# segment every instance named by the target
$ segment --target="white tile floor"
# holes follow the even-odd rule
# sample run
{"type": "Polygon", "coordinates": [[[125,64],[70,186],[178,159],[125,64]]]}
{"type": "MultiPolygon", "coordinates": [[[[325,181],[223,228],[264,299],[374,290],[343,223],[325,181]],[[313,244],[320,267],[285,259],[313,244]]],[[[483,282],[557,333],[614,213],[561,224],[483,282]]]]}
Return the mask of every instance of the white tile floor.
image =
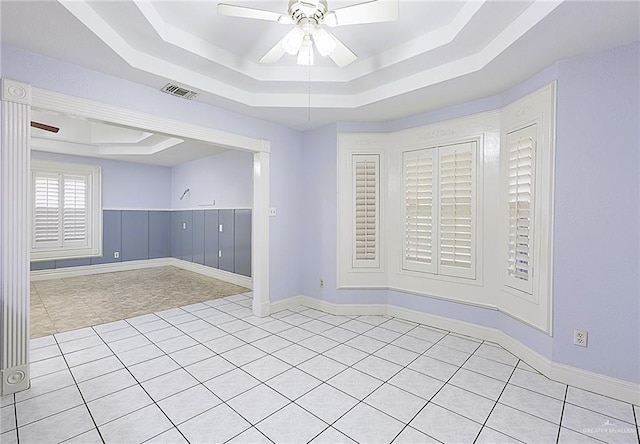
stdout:
{"type": "Polygon", "coordinates": [[[442,442],[465,443],[573,443],[610,442],[638,443],[640,407],[551,381],[497,345],[385,316],[336,316],[304,307],[283,311],[263,319],[251,316],[251,299],[245,294],[31,340],[32,389],[1,398],[1,443],[8,443],[165,443],[307,443],[419,443],[442,442]]]}

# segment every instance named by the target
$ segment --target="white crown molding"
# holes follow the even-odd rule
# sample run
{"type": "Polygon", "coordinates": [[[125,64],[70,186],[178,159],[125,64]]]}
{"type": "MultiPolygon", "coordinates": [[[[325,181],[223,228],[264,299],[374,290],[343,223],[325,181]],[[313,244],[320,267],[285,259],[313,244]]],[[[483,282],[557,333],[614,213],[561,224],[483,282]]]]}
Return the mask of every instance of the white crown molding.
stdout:
{"type": "Polygon", "coordinates": [[[293,297],[273,302],[270,307],[271,313],[294,308],[301,305],[323,311],[335,315],[385,315],[407,320],[453,332],[497,343],[544,375],[553,380],[634,404],[640,405],[640,384],[630,382],[559,363],[551,360],[526,346],[501,330],[497,329],[388,304],[337,304],[302,295],[298,295],[293,297]]]}
{"type": "MultiPolygon", "coordinates": [[[[138,0],[133,1],[148,22],[163,41],[242,74],[259,81],[270,81],[287,82],[296,81],[303,82],[307,81],[307,71],[303,69],[293,69],[289,67],[261,65],[255,62],[247,61],[204,40],[184,30],[165,22],[160,14],[151,2],[138,0]]],[[[421,55],[451,43],[467,25],[487,0],[478,0],[466,3],[450,23],[429,31],[409,41],[387,50],[380,54],[356,62],[344,68],[323,68],[323,82],[349,82],[383,69],[421,55]]]]}
{"type": "Polygon", "coordinates": [[[149,114],[131,110],[117,106],[100,103],[89,100],[31,87],[32,104],[34,108],[49,110],[67,114],[132,127],[142,128],[153,132],[166,133],[169,127],[171,135],[186,138],[195,139],[228,148],[254,152],[268,152],[270,148],[270,142],[241,135],[149,114]]]}
{"type": "MultiPolygon", "coordinates": [[[[61,0],[61,4],[104,42],[129,65],[137,69],[174,80],[192,89],[208,93],[253,107],[273,107],[306,108],[310,105],[307,93],[259,93],[245,90],[228,83],[217,80],[190,69],[137,50],[127,42],[85,1],[61,0]]],[[[563,0],[548,1],[537,0],[511,23],[491,42],[478,52],[442,65],[381,84],[355,94],[324,94],[314,95],[314,107],[351,109],[360,107],[479,71],[559,6],[563,0]]],[[[414,57],[408,54],[422,54],[417,47],[424,42],[422,37],[402,48],[406,56],[392,55],[389,51],[382,56],[383,60],[370,65],[364,62],[344,71],[338,71],[338,80],[333,79],[332,68],[322,69],[323,82],[348,81],[361,75],[358,69],[371,73],[371,69],[397,64],[414,57]]],[[[159,18],[143,5],[141,11],[147,13],[156,26],[156,32],[168,39],[167,28],[158,22],[159,18]]],[[[475,13],[470,5],[454,22],[462,30],[475,13]]],[[[286,81],[308,81],[307,72],[288,68],[286,81]],[[298,72],[290,79],[291,72],[298,72]]],[[[440,44],[456,36],[439,35],[427,48],[440,44]]],[[[266,81],[283,81],[275,73],[259,80],[266,81]]],[[[222,60],[224,66],[231,67],[230,61],[222,60]]],[[[189,47],[196,43],[192,41],[187,45],[178,44],[189,47]]],[[[261,71],[266,68],[275,69],[277,67],[260,67],[261,71]]],[[[198,53],[204,53],[206,49],[199,49],[198,53]]],[[[170,36],[174,45],[175,36],[170,36]]],[[[215,58],[217,53],[208,55],[215,58]]],[[[247,75],[245,71],[238,74],[247,75]]]]}

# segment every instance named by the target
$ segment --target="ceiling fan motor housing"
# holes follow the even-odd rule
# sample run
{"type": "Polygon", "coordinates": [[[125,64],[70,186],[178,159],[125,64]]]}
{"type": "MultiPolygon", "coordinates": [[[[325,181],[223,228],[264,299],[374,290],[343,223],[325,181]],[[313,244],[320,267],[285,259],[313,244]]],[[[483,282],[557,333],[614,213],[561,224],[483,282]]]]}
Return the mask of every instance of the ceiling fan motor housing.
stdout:
{"type": "Polygon", "coordinates": [[[324,16],[328,9],[326,0],[289,0],[288,12],[294,23],[299,24],[303,24],[310,21],[315,23],[316,25],[324,20],[324,16]]]}

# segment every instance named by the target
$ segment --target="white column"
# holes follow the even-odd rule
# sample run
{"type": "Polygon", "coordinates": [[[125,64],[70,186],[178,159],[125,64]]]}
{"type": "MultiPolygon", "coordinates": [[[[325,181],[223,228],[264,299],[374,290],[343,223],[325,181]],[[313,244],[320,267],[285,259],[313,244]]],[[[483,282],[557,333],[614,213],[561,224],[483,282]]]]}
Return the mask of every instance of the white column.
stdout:
{"type": "Polygon", "coordinates": [[[13,393],[29,388],[29,298],[30,284],[29,279],[30,223],[30,109],[31,97],[29,85],[2,78],[0,169],[0,320],[0,370],[2,378],[1,395],[13,393]]]}
{"type": "MultiPolygon", "coordinates": [[[[252,219],[252,264],[253,286],[253,315],[262,317],[269,315],[269,196],[269,152],[255,152],[254,157],[253,206],[252,219]]],[[[266,150],[269,142],[263,141],[266,150]]]]}

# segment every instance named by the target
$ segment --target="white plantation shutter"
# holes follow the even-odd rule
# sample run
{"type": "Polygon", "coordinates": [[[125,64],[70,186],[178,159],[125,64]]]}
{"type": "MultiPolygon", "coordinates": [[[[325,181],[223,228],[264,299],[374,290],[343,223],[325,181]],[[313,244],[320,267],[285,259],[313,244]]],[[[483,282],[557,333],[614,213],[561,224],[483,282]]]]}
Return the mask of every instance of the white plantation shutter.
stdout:
{"type": "Polygon", "coordinates": [[[437,263],[434,258],[435,246],[434,221],[436,208],[434,206],[435,185],[436,149],[425,149],[403,153],[404,217],[403,269],[416,271],[437,272],[437,263]]]}
{"type": "Polygon", "coordinates": [[[507,192],[507,231],[508,235],[507,242],[506,285],[530,294],[533,293],[532,277],[533,271],[534,196],[535,170],[534,172],[536,144],[536,124],[507,134],[508,163],[507,172],[508,179],[507,192]]]}
{"type": "Polygon", "coordinates": [[[63,175],[63,245],[69,245],[72,243],[78,245],[86,245],[88,234],[88,209],[87,200],[88,182],[89,178],[85,175],[63,175]]]}
{"type": "Polygon", "coordinates": [[[469,142],[439,148],[439,154],[439,274],[469,278],[475,278],[475,215],[476,173],[475,160],[476,142],[469,142]]]}
{"type": "Polygon", "coordinates": [[[354,268],[365,267],[379,267],[380,262],[379,255],[379,213],[380,209],[379,194],[379,170],[380,164],[378,155],[353,155],[352,160],[353,184],[353,207],[354,211],[353,224],[353,242],[352,259],[354,268]]]}
{"type": "Polygon", "coordinates": [[[34,246],[61,246],[60,227],[61,223],[60,218],[60,178],[58,174],[52,173],[32,173],[32,183],[34,195],[34,206],[33,213],[34,217],[33,232],[33,240],[34,246]]]}
{"type": "Polygon", "coordinates": [[[85,175],[76,175],[46,172],[33,172],[34,207],[33,242],[34,248],[75,247],[87,245],[88,237],[88,187],[89,177],[85,175]]]}
{"type": "Polygon", "coordinates": [[[101,178],[101,168],[95,166],[46,161],[34,159],[32,163],[33,221],[31,260],[52,260],[102,255],[101,178]]]}

